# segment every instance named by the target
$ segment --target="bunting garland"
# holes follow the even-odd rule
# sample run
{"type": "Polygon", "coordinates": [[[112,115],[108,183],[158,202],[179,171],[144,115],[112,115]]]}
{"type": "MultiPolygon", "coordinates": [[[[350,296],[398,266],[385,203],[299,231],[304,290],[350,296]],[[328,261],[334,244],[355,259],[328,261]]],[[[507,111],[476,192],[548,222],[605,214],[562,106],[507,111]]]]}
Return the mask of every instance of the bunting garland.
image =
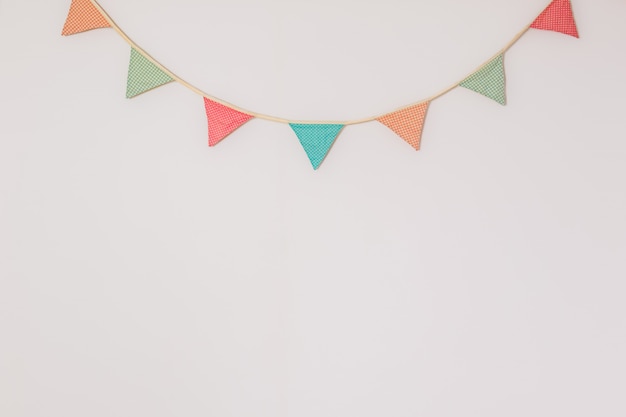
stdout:
{"type": "Polygon", "coordinates": [[[288,124],[296,135],[316,171],[326,157],[341,131],[346,126],[376,121],[384,125],[415,149],[419,151],[427,112],[432,101],[441,97],[457,87],[463,87],[493,100],[502,105],[507,104],[504,59],[506,53],[530,28],[558,32],[578,38],[579,36],[572,9],[570,0],[553,0],[534,21],[519,33],[500,51],[464,79],[432,97],[385,114],[351,121],[296,121],[254,112],[243,109],[205,93],[172,73],[131,40],[95,0],[71,0],[70,8],[62,32],[65,36],[100,28],[113,28],[131,47],[126,93],[126,98],[132,98],[169,83],[177,82],[203,97],[208,126],[209,146],[214,146],[247,122],[254,118],[288,124]]]}

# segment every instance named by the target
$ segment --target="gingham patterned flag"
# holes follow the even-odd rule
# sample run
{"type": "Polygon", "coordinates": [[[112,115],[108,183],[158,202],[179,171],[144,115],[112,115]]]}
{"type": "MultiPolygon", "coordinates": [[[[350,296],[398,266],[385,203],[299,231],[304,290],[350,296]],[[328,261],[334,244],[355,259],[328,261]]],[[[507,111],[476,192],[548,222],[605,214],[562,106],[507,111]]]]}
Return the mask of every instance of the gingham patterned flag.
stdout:
{"type": "Polygon", "coordinates": [[[83,32],[94,29],[101,28],[106,28],[111,27],[109,23],[104,17],[89,0],[72,0],[69,11],[62,33],[65,36],[83,32]]]}
{"type": "Polygon", "coordinates": [[[344,126],[340,124],[290,124],[291,128],[294,130],[314,169],[317,170],[325,158],[334,142],[344,126]]]}
{"type": "Polygon", "coordinates": [[[211,147],[216,145],[223,139],[244,124],[253,118],[253,116],[236,110],[216,102],[205,97],[204,100],[206,113],[208,121],[209,143],[211,147]]]}
{"type": "Polygon", "coordinates": [[[537,18],[532,24],[531,27],[537,29],[553,31],[558,32],[578,38],[579,36],[571,5],[570,0],[554,0],[537,18]]]}
{"type": "Polygon", "coordinates": [[[483,95],[503,105],[506,105],[506,85],[504,65],[504,55],[502,54],[489,62],[483,67],[460,83],[459,85],[483,95]]]}
{"type": "Polygon", "coordinates": [[[420,148],[422,134],[426,116],[430,103],[426,102],[388,114],[377,119],[381,123],[386,126],[411,145],[414,149],[419,150],[420,148]]]}
{"type": "Polygon", "coordinates": [[[131,47],[131,54],[128,75],[126,97],[131,98],[153,89],[174,81],[173,79],[135,49],[131,47]]]}

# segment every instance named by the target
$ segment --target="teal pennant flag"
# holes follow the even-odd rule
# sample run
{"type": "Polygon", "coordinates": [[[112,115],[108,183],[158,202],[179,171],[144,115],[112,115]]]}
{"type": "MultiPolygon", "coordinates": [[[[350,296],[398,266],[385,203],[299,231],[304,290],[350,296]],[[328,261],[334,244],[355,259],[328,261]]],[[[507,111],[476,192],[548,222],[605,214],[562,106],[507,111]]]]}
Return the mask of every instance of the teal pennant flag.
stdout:
{"type": "Polygon", "coordinates": [[[295,133],[308,156],[313,166],[313,168],[317,170],[326,156],[334,142],[344,126],[340,124],[289,124],[295,133]]]}

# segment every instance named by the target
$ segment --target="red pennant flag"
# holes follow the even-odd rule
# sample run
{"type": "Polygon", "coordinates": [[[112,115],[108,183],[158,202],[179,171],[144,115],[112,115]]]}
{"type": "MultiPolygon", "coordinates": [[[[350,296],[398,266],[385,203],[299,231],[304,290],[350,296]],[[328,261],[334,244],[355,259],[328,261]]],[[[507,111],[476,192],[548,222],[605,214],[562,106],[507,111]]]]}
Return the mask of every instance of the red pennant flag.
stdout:
{"type": "Polygon", "coordinates": [[[107,28],[111,26],[107,19],[103,16],[90,0],[72,0],[69,12],[63,29],[62,34],[66,36],[99,28],[107,28]]]}
{"type": "Polygon", "coordinates": [[[417,150],[420,149],[421,138],[427,111],[431,102],[426,102],[388,114],[377,119],[381,123],[385,125],[417,150]]]}
{"type": "Polygon", "coordinates": [[[531,28],[558,32],[578,38],[579,36],[574,18],[570,0],[554,0],[537,18],[532,24],[531,28]]]}
{"type": "Polygon", "coordinates": [[[254,117],[254,116],[241,112],[211,100],[205,97],[204,99],[207,117],[208,119],[209,141],[209,146],[214,146],[231,133],[254,117]]]}

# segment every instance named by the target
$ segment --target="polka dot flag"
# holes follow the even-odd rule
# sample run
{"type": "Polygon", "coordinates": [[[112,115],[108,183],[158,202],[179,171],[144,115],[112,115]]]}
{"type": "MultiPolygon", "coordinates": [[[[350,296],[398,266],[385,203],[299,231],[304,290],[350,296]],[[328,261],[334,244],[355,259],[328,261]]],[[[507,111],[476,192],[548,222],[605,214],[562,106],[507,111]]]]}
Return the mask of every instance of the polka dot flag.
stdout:
{"type": "Polygon", "coordinates": [[[72,0],[66,21],[62,31],[62,35],[66,36],[88,31],[94,29],[111,27],[107,20],[89,0],[72,0]]]}
{"type": "Polygon", "coordinates": [[[562,33],[574,37],[579,38],[577,27],[575,22],[570,0],[554,0],[537,18],[532,24],[531,27],[536,29],[553,31],[562,33]]]}
{"type": "Polygon", "coordinates": [[[506,86],[504,64],[504,55],[501,54],[489,62],[476,72],[464,80],[459,85],[483,95],[503,105],[506,105],[506,86]]]}
{"type": "Polygon", "coordinates": [[[131,98],[153,89],[174,81],[172,78],[134,48],[131,48],[131,54],[128,75],[126,97],[131,98]]]}
{"type": "Polygon", "coordinates": [[[297,136],[315,170],[317,170],[325,158],[340,132],[344,126],[340,124],[289,124],[297,136]]]}

